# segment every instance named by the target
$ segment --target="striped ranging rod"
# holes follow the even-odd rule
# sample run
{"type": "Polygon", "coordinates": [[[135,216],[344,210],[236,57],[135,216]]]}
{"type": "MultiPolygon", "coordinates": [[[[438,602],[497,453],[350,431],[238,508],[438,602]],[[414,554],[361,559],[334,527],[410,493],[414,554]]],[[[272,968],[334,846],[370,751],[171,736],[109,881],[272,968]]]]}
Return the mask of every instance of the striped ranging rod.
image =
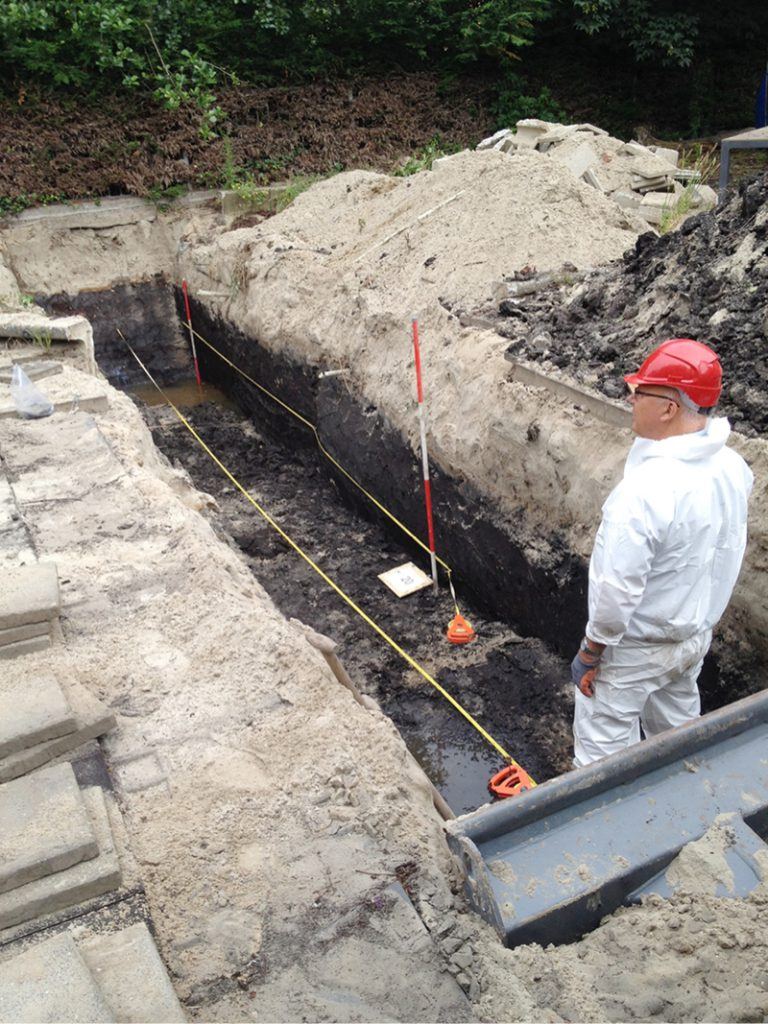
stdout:
{"type": "Polygon", "coordinates": [[[428,533],[428,544],[430,552],[431,572],[434,590],[438,591],[438,581],[433,522],[431,488],[429,472],[422,377],[418,322],[416,317],[412,317],[412,331],[416,377],[421,449],[426,513],[428,533]]]}

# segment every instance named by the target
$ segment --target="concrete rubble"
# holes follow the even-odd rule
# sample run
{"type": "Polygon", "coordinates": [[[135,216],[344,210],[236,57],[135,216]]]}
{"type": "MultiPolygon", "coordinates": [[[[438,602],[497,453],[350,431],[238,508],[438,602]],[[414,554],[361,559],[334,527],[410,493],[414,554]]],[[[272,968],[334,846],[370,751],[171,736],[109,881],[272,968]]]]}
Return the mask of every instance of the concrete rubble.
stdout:
{"type": "Polygon", "coordinates": [[[670,147],[646,146],[634,140],[625,143],[592,124],[562,124],[536,119],[522,119],[512,128],[502,129],[478,144],[477,151],[494,150],[511,154],[536,151],[562,163],[575,176],[611,198],[624,209],[631,210],[655,227],[679,212],[679,220],[688,212],[699,213],[717,204],[717,192],[701,182],[696,171],[679,167],[679,150],[670,147]]]}

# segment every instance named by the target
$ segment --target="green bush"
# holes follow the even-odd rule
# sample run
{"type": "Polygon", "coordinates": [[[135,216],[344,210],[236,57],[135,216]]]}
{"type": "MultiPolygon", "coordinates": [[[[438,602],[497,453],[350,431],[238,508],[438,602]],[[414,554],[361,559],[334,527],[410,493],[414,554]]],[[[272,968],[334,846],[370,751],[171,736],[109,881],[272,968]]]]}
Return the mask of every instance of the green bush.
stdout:
{"type": "Polygon", "coordinates": [[[527,93],[524,81],[518,75],[509,75],[500,89],[493,110],[496,129],[510,127],[523,118],[537,118],[557,122],[567,120],[566,113],[546,86],[535,95],[527,93]]]}
{"type": "Polygon", "coordinates": [[[0,82],[7,90],[37,84],[97,91],[117,86],[148,89],[170,108],[189,101],[210,112],[208,128],[216,125],[215,88],[227,76],[241,76],[253,82],[275,82],[320,74],[431,66],[447,73],[474,66],[506,66],[520,48],[532,42],[535,22],[548,14],[551,0],[256,0],[51,0],[6,0],[0,6],[0,82]]]}

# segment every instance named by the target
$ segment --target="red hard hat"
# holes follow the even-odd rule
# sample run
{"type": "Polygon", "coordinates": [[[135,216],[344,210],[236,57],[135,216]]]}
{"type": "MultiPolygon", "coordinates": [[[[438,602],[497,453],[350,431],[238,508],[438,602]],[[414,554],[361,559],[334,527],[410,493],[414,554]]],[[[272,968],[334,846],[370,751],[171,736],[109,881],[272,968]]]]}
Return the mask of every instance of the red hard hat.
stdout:
{"type": "Polygon", "coordinates": [[[722,389],[722,369],[717,354],[705,345],[692,339],[675,338],[666,340],[648,356],[636,373],[625,376],[624,380],[631,386],[646,384],[670,387],[682,391],[700,408],[707,409],[716,405],[722,389]]]}

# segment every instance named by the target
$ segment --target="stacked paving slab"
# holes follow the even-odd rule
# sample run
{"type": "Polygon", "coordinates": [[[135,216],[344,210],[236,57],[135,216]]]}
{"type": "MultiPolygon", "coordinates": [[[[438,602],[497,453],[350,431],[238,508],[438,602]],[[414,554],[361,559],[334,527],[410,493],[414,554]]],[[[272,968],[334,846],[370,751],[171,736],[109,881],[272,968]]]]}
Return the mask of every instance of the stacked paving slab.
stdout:
{"type": "Polygon", "coordinates": [[[0,676],[0,783],[9,782],[110,731],[115,725],[115,715],[79,683],[72,673],[68,673],[65,680],[52,672],[31,668],[29,672],[11,678],[0,676]]]}
{"type": "MultiPolygon", "coordinates": [[[[79,788],[71,763],[65,762],[50,766],[0,786],[0,942],[5,930],[41,916],[54,913],[116,889],[123,879],[114,839],[110,811],[103,790],[98,787],[79,788]]],[[[112,806],[112,814],[120,813],[112,806]]]]}
{"type": "MultiPolygon", "coordinates": [[[[2,583],[0,590],[0,658],[10,658],[48,648],[52,641],[52,631],[59,617],[60,598],[57,568],[53,562],[18,566],[4,566],[0,572],[2,583]]],[[[9,524],[13,522],[12,517],[13,513],[9,511],[9,524]]]]}
{"type": "Polygon", "coordinates": [[[30,947],[15,957],[0,964],[0,1021],[39,1024],[63,1021],[114,1022],[182,1022],[186,1020],[153,940],[145,924],[139,923],[125,929],[77,941],[69,931],[30,947]]]}
{"type": "Polygon", "coordinates": [[[687,200],[685,206],[696,212],[711,208],[718,202],[715,190],[699,181],[696,172],[678,167],[679,155],[677,149],[655,146],[646,146],[636,141],[624,142],[611,136],[602,129],[588,123],[566,125],[535,119],[524,119],[517,122],[515,129],[505,128],[479,143],[477,150],[495,150],[508,153],[535,150],[563,163],[574,175],[613,199],[618,205],[639,215],[652,225],[659,226],[667,214],[675,210],[684,194],[687,200]]]}

